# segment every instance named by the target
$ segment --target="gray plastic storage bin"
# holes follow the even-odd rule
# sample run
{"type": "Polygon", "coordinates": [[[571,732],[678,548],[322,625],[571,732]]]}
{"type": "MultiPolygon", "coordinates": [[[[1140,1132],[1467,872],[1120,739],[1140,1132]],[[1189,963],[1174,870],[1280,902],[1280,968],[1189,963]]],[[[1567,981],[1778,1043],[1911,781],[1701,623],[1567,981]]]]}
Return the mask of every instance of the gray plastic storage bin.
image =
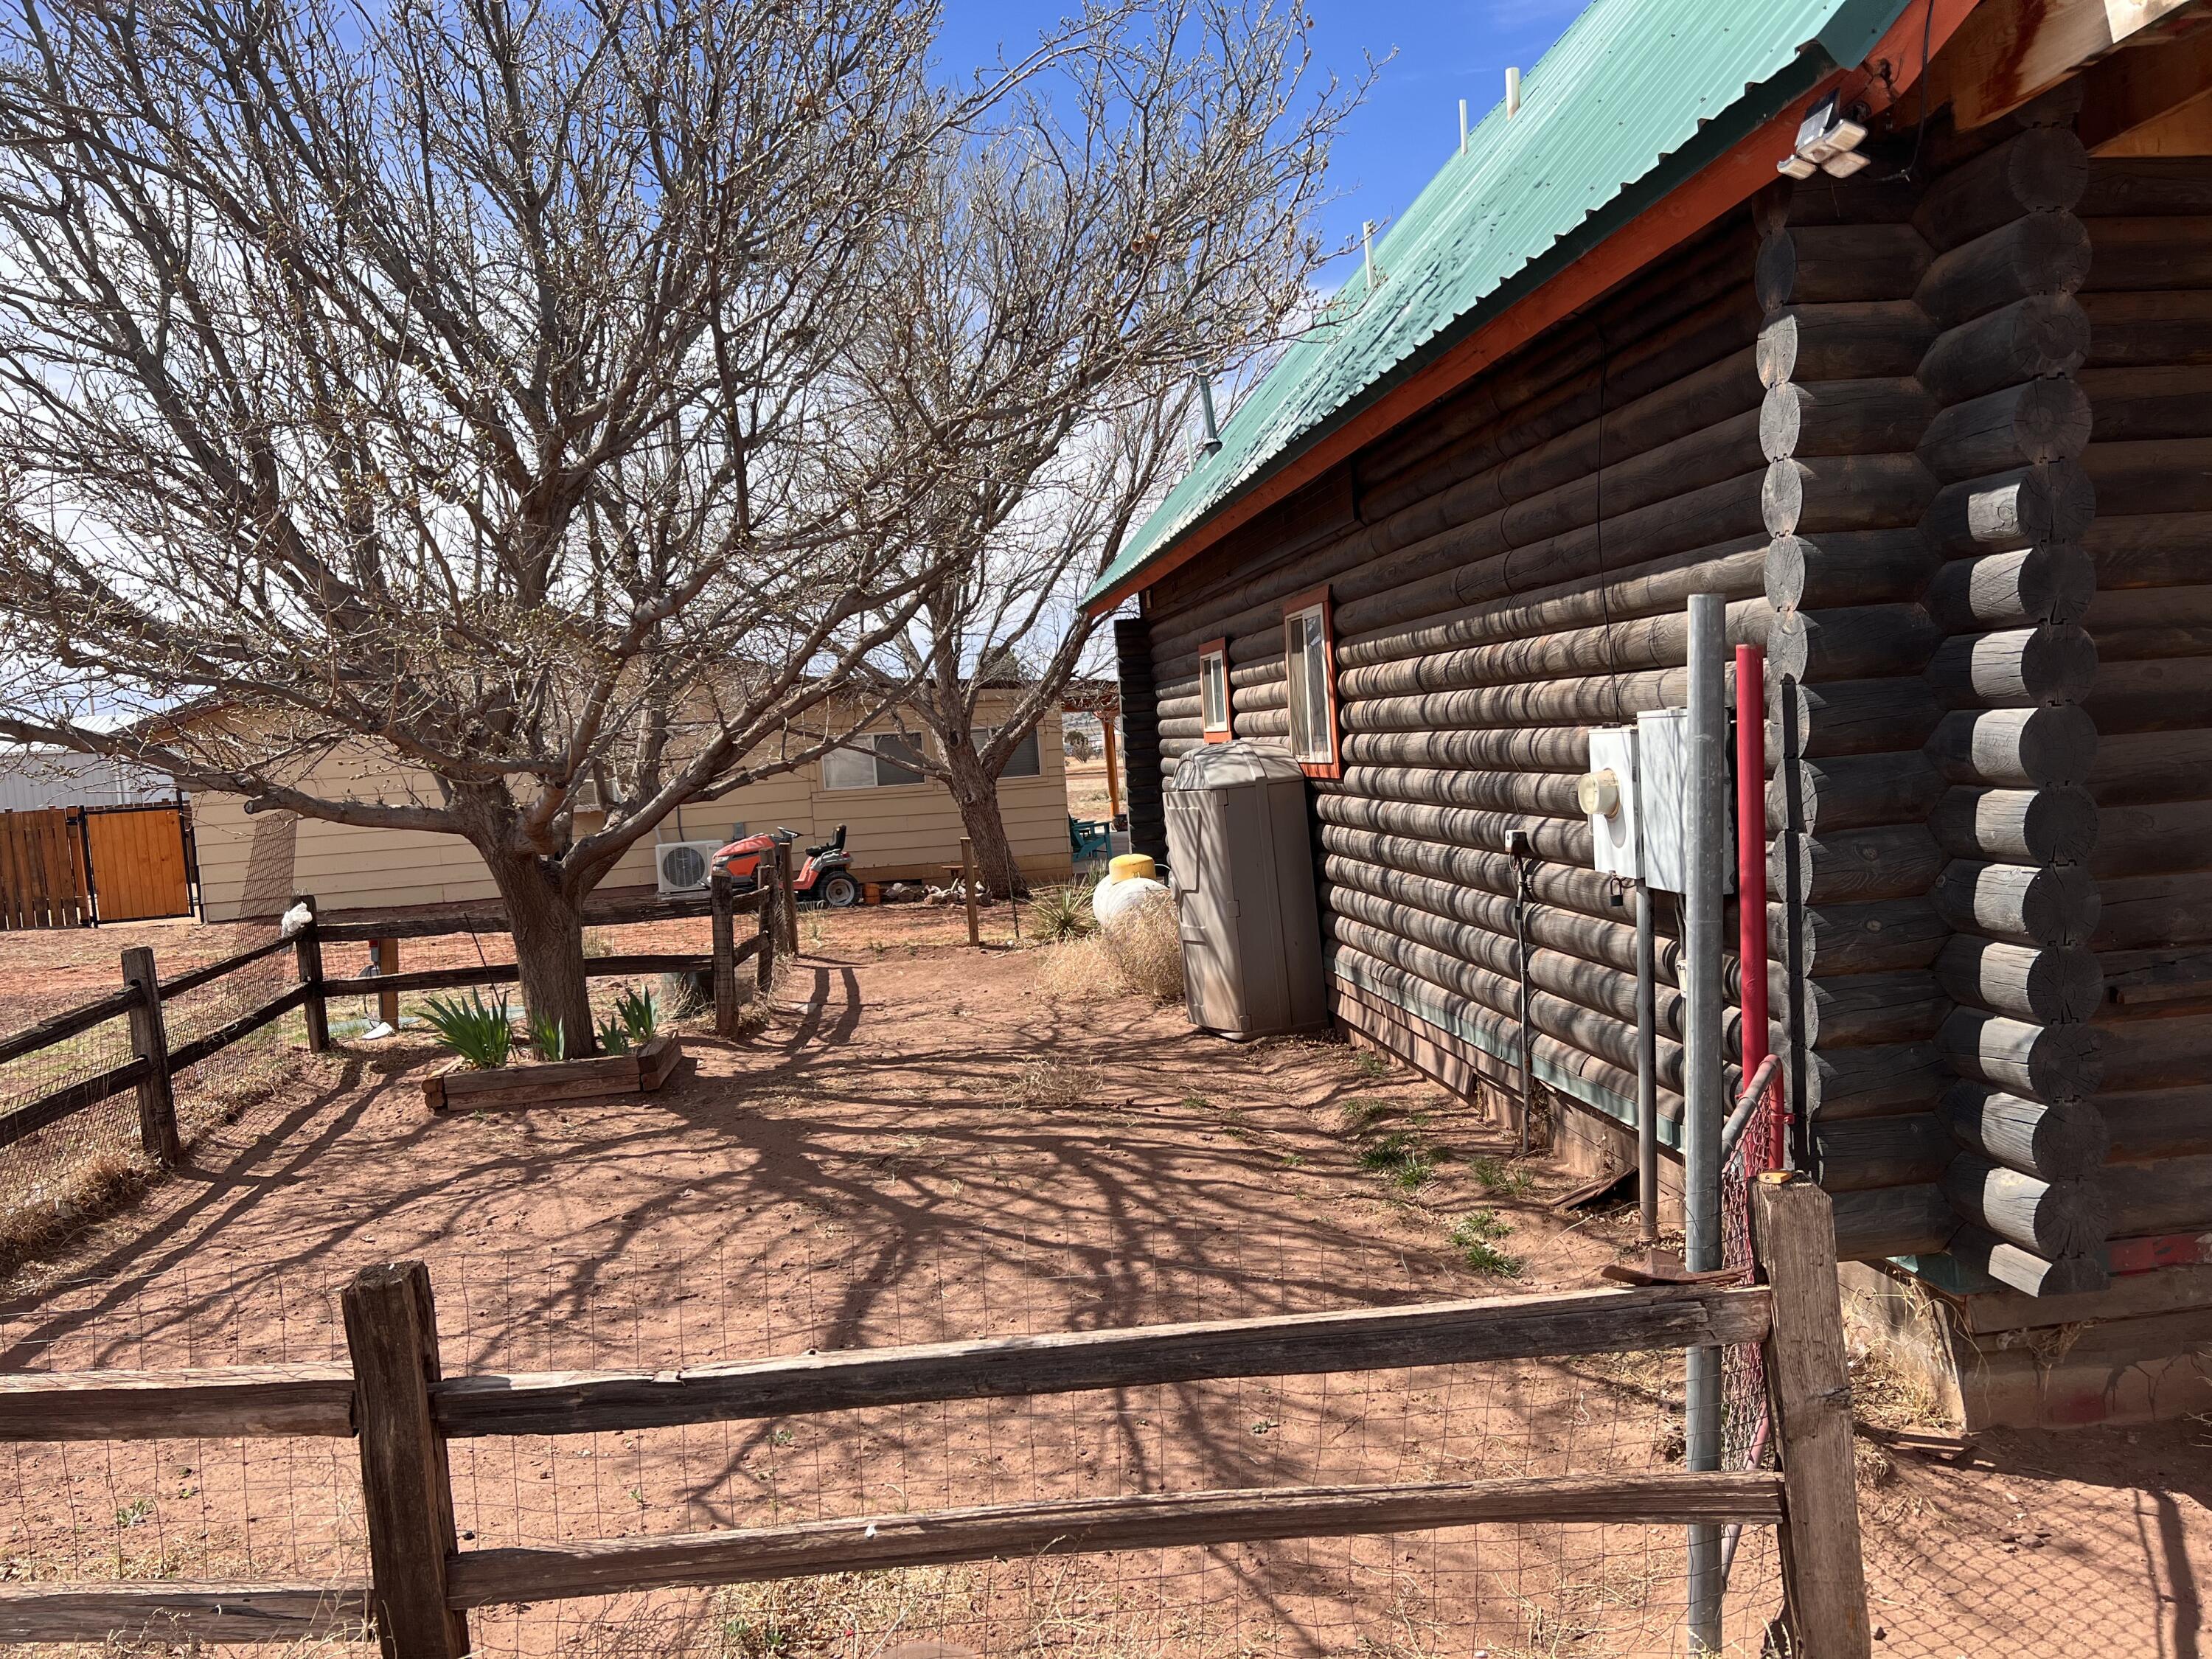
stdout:
{"type": "Polygon", "coordinates": [[[1183,757],[1164,795],[1170,868],[1184,961],[1187,1014],[1194,1024],[1234,1037],[1246,1038],[1323,1029],[1328,1018],[1305,777],[1297,763],[1285,757],[1239,742],[1206,745],[1183,757]]]}

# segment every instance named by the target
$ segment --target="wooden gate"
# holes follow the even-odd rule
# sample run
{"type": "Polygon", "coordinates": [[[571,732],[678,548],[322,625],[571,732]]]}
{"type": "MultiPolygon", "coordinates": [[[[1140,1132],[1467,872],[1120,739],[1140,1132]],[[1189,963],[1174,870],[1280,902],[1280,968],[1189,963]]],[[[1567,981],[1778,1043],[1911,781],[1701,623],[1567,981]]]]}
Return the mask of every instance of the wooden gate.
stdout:
{"type": "Polygon", "coordinates": [[[78,808],[73,815],[79,819],[96,920],[104,923],[191,915],[191,884],[186,848],[185,807],[179,802],[156,805],[78,808]]]}
{"type": "Polygon", "coordinates": [[[73,810],[58,807],[0,812],[0,931],[82,926],[91,919],[88,882],[73,810]]]}

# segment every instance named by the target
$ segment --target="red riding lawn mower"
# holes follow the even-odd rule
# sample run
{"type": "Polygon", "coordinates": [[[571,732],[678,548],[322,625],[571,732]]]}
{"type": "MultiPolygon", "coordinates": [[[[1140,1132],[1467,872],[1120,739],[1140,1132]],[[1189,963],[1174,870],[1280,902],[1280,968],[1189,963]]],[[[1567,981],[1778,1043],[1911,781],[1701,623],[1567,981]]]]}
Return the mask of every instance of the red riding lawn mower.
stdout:
{"type": "MultiPolygon", "coordinates": [[[[860,885],[850,872],[850,857],[846,850],[847,826],[841,824],[831,841],[807,848],[805,860],[796,871],[793,882],[793,893],[800,900],[815,899],[831,908],[849,908],[860,901],[860,885]]],[[[724,845],[714,855],[711,866],[726,871],[739,891],[757,887],[766,852],[781,848],[787,859],[797,832],[781,826],[775,832],[752,835],[724,845]]]]}

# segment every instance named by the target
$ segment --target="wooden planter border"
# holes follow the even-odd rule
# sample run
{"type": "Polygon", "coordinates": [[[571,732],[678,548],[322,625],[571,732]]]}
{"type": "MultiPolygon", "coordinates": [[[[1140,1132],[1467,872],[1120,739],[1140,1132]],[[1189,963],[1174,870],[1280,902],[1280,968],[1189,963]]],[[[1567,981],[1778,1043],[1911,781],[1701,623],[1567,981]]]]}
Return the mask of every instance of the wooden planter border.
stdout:
{"type": "Polygon", "coordinates": [[[662,1034],[630,1053],[581,1060],[477,1071],[456,1060],[422,1080],[425,1102],[433,1113],[442,1113],[451,1108],[544,1103],[569,1103],[656,1090],[666,1080],[683,1054],[678,1038],[662,1034]]]}

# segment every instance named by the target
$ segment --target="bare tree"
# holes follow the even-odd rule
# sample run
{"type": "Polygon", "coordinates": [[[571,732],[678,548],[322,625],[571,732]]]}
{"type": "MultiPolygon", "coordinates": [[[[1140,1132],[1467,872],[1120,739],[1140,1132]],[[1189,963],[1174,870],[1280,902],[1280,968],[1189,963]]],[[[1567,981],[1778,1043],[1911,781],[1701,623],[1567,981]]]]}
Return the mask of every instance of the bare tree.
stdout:
{"type": "Polygon", "coordinates": [[[149,9],[88,0],[21,0],[0,25],[0,736],[149,762],[188,784],[319,820],[461,835],[483,856],[511,917],[527,1006],[589,1046],[579,908],[588,891],[677,805],[818,754],[844,677],[910,623],[949,550],[929,464],[1006,395],[983,374],[976,407],[906,424],[854,375],[855,331],[876,316],[891,250],[946,145],[1054,49],[955,100],[932,91],[925,72],[936,13],[902,0],[182,0],[149,9]],[[414,789],[345,783],[346,769],[421,779],[414,789]]]}
{"type": "Polygon", "coordinates": [[[1196,371],[1231,374],[1276,345],[1309,303],[1312,276],[1328,254],[1316,228],[1330,142],[1364,90],[1314,73],[1302,13],[1256,0],[1164,0],[1097,32],[1053,64],[1049,85],[1030,88],[1015,114],[946,156],[930,176],[939,211],[915,215],[887,245],[886,305],[858,373],[895,422],[930,428],[960,419],[961,443],[917,483],[934,534],[915,624],[869,659],[880,686],[930,738],[915,763],[952,793],[993,892],[1024,886],[997,804],[998,780],[1084,664],[1097,624],[1076,601],[1164,492],[1182,453],[1196,371]]]}

